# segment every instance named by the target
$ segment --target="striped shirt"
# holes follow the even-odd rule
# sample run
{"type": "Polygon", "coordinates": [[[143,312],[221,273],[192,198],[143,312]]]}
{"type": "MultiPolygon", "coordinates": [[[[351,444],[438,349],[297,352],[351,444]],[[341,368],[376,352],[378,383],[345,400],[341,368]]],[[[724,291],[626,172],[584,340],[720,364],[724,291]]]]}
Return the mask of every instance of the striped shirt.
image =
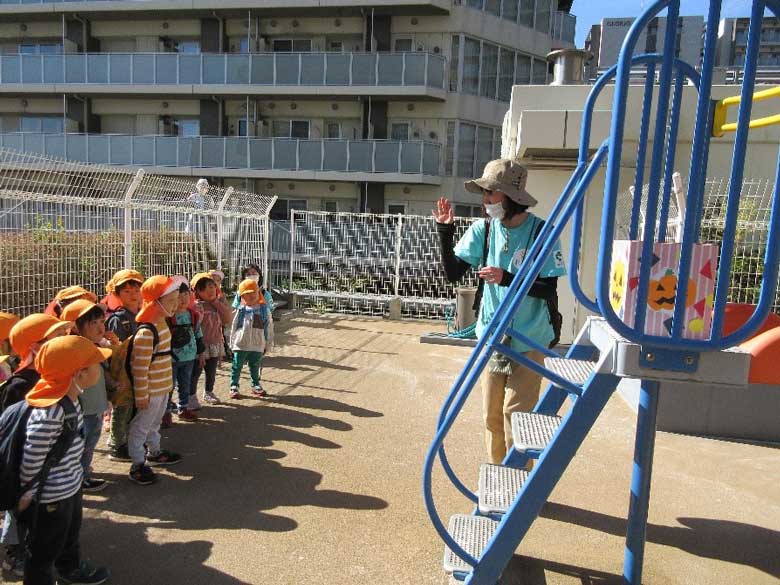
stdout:
{"type": "MultiPolygon", "coordinates": [[[[27,434],[21,463],[20,478],[22,485],[32,480],[42,467],[46,457],[64,429],[64,409],[59,403],[49,407],[32,409],[26,427],[27,434]]],[[[50,470],[45,481],[40,503],[52,503],[71,497],[81,488],[83,473],[81,459],[84,448],[83,429],[83,416],[81,406],[76,402],[75,407],[78,417],[78,430],[71,446],[57,465],[50,470]]],[[[34,496],[38,487],[37,482],[30,488],[34,496]]]]}
{"type": "Polygon", "coordinates": [[[159,344],[155,349],[153,332],[146,328],[140,329],[135,334],[132,359],[133,386],[136,400],[165,395],[172,391],[172,359],[170,353],[166,355],[157,355],[152,359],[154,353],[163,353],[171,351],[171,333],[164,319],[154,323],[159,336],[159,344]]]}

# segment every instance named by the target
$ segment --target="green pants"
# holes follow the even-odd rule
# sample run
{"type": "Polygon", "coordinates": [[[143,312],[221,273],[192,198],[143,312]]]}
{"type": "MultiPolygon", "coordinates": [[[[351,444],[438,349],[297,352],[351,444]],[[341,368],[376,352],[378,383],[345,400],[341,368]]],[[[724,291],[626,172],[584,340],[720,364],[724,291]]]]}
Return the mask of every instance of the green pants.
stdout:
{"type": "Polygon", "coordinates": [[[113,448],[118,448],[127,444],[128,427],[133,415],[134,406],[116,406],[112,409],[109,442],[109,446],[113,448]]]}
{"type": "Polygon", "coordinates": [[[253,386],[260,385],[260,371],[263,354],[261,352],[247,351],[234,351],[231,372],[231,386],[238,387],[241,373],[245,362],[248,362],[249,366],[250,375],[253,386]]]}

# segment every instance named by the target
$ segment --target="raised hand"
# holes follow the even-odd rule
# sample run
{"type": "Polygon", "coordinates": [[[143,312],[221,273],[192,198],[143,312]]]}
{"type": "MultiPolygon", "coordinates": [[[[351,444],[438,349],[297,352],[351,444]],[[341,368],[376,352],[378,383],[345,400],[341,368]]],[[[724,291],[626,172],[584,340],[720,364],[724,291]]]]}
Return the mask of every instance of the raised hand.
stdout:
{"type": "Polygon", "coordinates": [[[454,212],[450,201],[442,196],[437,202],[436,207],[432,210],[432,214],[437,223],[446,224],[450,224],[454,223],[454,212]]]}

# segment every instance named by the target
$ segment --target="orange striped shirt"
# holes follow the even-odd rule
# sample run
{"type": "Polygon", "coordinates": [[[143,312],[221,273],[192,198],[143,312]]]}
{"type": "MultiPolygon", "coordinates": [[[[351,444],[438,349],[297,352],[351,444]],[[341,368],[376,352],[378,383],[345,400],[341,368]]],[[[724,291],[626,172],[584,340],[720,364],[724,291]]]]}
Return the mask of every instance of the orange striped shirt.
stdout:
{"type": "Polygon", "coordinates": [[[171,333],[164,319],[153,324],[158,332],[159,338],[158,347],[154,347],[154,337],[152,331],[145,329],[140,329],[135,335],[132,357],[133,384],[136,400],[165,395],[172,391],[172,360],[171,355],[159,355],[152,359],[154,353],[171,352],[171,333]]]}

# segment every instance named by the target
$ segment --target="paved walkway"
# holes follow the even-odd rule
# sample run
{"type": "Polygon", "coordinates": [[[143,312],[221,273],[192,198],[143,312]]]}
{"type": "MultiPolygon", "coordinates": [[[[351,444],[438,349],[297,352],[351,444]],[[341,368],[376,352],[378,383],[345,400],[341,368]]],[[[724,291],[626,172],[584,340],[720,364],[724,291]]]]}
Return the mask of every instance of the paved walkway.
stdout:
{"type": "MultiPolygon", "coordinates": [[[[111,464],[103,453],[96,455],[96,469],[113,484],[101,494],[85,498],[84,555],[113,569],[113,584],[178,585],[277,584],[281,585],[350,584],[446,584],[441,568],[442,546],[429,523],[422,504],[420,470],[441,401],[468,354],[468,349],[418,344],[419,334],[432,329],[430,324],[301,314],[284,316],[278,325],[279,348],[267,361],[262,381],[275,400],[244,399],[202,409],[200,423],[182,423],[165,432],[164,446],[183,452],[185,462],[162,473],[161,481],[153,487],[137,487],[126,480],[127,465],[111,464]]],[[[647,584],[777,584],[780,573],[780,449],[665,434],[658,436],[645,572],[647,584]]],[[[631,461],[634,415],[616,395],[522,546],[508,582],[532,584],[619,583],[631,461]]],[[[449,440],[451,458],[464,479],[474,483],[483,449],[478,398],[474,396],[449,440]]],[[[436,490],[443,515],[470,511],[470,505],[440,480],[436,490]]],[[[226,398],[227,370],[220,371],[218,395],[226,398]]]]}

